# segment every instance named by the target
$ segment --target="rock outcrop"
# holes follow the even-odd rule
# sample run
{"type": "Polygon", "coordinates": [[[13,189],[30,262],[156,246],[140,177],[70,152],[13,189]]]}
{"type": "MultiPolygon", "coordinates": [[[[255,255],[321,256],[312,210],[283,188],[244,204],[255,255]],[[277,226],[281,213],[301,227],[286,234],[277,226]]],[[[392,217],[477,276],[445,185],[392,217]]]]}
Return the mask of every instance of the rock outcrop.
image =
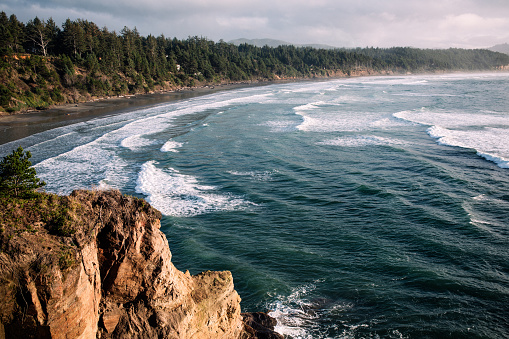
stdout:
{"type": "Polygon", "coordinates": [[[143,200],[123,195],[117,191],[76,191],[68,197],[47,196],[26,211],[13,208],[13,213],[33,213],[23,219],[24,226],[14,226],[11,219],[2,221],[0,236],[0,338],[283,338],[273,331],[274,325],[267,314],[241,314],[240,297],[234,289],[232,274],[228,272],[204,272],[194,276],[177,270],[171,262],[171,254],[166,237],[160,230],[160,213],[143,200]],[[36,213],[52,205],[51,213],[36,213]]]}

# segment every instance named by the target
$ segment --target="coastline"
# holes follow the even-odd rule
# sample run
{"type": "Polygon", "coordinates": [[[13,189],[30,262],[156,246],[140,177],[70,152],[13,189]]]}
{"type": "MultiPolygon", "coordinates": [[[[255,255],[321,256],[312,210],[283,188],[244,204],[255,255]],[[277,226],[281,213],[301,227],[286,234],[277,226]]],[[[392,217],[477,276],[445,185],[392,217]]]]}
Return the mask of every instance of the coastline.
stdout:
{"type": "Polygon", "coordinates": [[[65,104],[54,106],[46,110],[34,110],[21,113],[6,115],[0,115],[0,145],[15,141],[37,133],[64,126],[86,121],[100,117],[119,114],[131,111],[155,106],[160,104],[172,102],[210,94],[218,92],[252,86],[260,86],[269,84],[273,82],[258,82],[254,83],[242,83],[224,84],[191,88],[187,88],[169,91],[118,97],[102,98],[95,100],[81,103],[65,104]]]}
{"type": "Polygon", "coordinates": [[[394,73],[380,72],[372,72],[365,70],[360,70],[347,75],[341,71],[325,76],[277,78],[271,80],[263,79],[235,82],[225,82],[218,84],[206,84],[196,87],[185,87],[164,91],[160,91],[144,94],[137,94],[114,97],[98,98],[85,102],[61,104],[56,105],[44,110],[32,110],[10,114],[0,111],[0,146],[48,130],[90,120],[99,117],[123,113],[174,101],[182,100],[227,90],[256,86],[262,86],[279,83],[307,81],[323,81],[340,78],[370,76],[381,76],[394,75],[394,73]]]}
{"type": "MultiPolygon", "coordinates": [[[[306,78],[285,78],[263,81],[254,81],[225,83],[214,85],[204,85],[199,87],[185,88],[141,94],[129,95],[117,97],[98,98],[90,101],[77,103],[59,104],[45,110],[34,110],[13,114],[0,114],[0,146],[35,134],[56,128],[90,120],[95,118],[118,114],[171,102],[210,94],[223,91],[247,87],[267,85],[281,83],[307,81],[325,81],[333,79],[373,76],[392,76],[397,75],[404,76],[424,74],[444,74],[467,73],[477,73],[482,71],[458,72],[403,73],[358,71],[348,76],[343,73],[324,77],[306,78]]],[[[494,73],[507,73],[507,71],[494,71],[494,73]]]]}

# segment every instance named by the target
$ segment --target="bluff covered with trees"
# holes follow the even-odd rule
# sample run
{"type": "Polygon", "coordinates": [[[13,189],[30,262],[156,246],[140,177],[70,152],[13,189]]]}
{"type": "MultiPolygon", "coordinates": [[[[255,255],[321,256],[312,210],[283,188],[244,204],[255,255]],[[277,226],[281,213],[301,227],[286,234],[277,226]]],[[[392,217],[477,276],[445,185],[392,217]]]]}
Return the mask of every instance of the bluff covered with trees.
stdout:
{"type": "Polygon", "coordinates": [[[0,111],[14,112],[34,108],[45,108],[52,104],[84,101],[92,98],[151,92],[157,90],[167,90],[200,85],[247,81],[268,81],[278,79],[306,78],[363,74],[390,74],[412,72],[495,70],[509,65],[509,55],[485,50],[465,50],[461,49],[427,50],[405,47],[383,49],[379,48],[338,49],[330,50],[290,46],[260,47],[244,44],[237,46],[222,41],[214,42],[202,37],[193,37],[183,40],[162,36],[141,36],[137,30],[125,27],[119,32],[97,27],[95,23],[81,19],[73,20],[67,19],[60,27],[51,19],[45,20],[37,17],[25,23],[19,21],[16,16],[0,12],[0,111]]]}

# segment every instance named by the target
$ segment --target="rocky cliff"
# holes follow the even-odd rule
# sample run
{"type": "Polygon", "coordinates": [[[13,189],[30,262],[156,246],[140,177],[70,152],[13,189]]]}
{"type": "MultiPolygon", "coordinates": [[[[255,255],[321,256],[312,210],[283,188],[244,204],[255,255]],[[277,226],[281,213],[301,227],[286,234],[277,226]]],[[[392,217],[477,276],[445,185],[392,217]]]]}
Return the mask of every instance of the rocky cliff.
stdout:
{"type": "Polygon", "coordinates": [[[241,314],[240,297],[234,289],[232,274],[228,272],[204,272],[194,276],[177,270],[171,262],[171,254],[166,237],[160,230],[160,213],[143,200],[123,195],[117,191],[75,191],[68,198],[44,194],[30,201],[2,200],[0,217],[0,338],[283,338],[273,331],[274,321],[264,313],[241,314]]]}

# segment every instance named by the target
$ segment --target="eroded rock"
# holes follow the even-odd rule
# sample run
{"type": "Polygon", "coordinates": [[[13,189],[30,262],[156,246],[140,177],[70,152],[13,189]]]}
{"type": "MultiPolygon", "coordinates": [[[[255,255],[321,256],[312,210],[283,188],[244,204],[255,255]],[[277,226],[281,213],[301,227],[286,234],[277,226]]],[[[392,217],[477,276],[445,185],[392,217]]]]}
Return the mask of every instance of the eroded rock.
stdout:
{"type": "MultiPolygon", "coordinates": [[[[244,325],[240,307],[240,298],[234,288],[231,272],[204,272],[195,276],[177,270],[171,262],[171,254],[166,237],[160,230],[160,213],[143,200],[122,195],[119,191],[75,191],[68,197],[52,197],[47,201],[42,199],[41,204],[65,205],[65,213],[54,220],[44,216],[31,215],[25,222],[38,227],[18,227],[10,224],[2,225],[0,236],[0,338],[131,338],[282,338],[274,336],[262,336],[270,332],[270,326],[260,325],[260,317],[248,318],[248,325],[244,325]],[[55,230],[64,234],[56,235],[55,230]]],[[[37,208],[31,205],[31,211],[37,208]]]]}

